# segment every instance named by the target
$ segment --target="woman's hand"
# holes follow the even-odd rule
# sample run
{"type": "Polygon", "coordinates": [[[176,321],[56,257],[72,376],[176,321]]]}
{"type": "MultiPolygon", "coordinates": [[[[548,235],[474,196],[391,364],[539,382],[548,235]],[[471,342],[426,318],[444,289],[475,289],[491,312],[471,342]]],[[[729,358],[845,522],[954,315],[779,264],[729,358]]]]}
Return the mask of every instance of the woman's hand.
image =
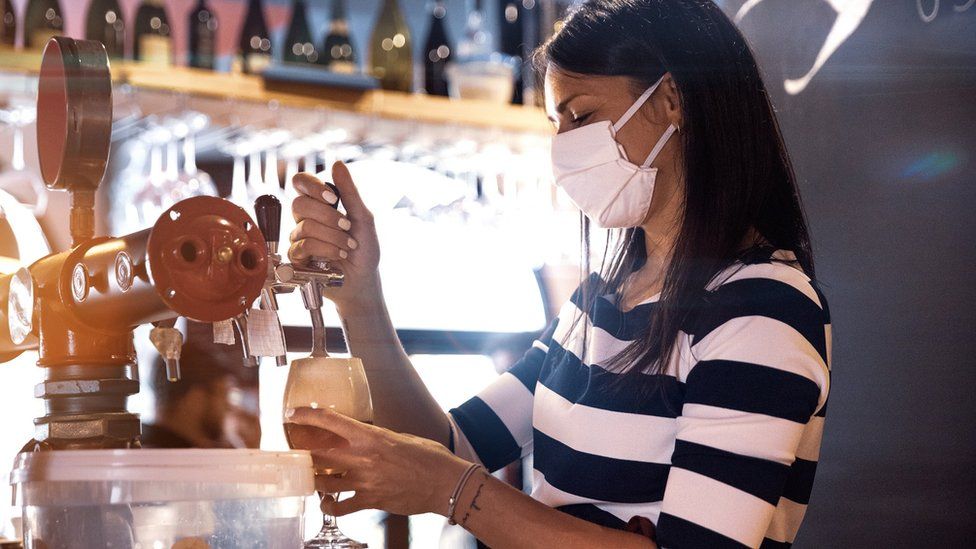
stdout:
{"type": "Polygon", "coordinates": [[[346,276],[342,287],[325,289],[325,296],[339,307],[352,306],[373,300],[381,299],[378,267],[380,252],[373,216],[362,200],[347,168],[342,162],[335,162],[332,171],[333,181],[339,191],[346,216],[335,209],[336,197],[326,185],[314,175],[304,172],[295,175],[291,182],[300,195],[292,203],[292,212],[297,225],[290,235],[291,245],[288,251],[289,260],[297,264],[304,264],[312,257],[326,259],[342,270],[346,276]]]}
{"type": "Polygon", "coordinates": [[[320,438],[322,445],[303,444],[311,449],[316,470],[328,469],[346,471],[341,477],[327,476],[316,476],[316,489],[323,493],[356,492],[354,497],[338,502],[325,498],[322,504],[322,511],[336,517],[365,509],[378,509],[397,514],[408,515],[430,512],[446,515],[449,499],[457,482],[470,464],[452,454],[442,445],[423,438],[402,434],[359,422],[327,409],[298,408],[286,413],[286,422],[313,427],[325,431],[320,438]],[[346,443],[336,444],[336,435],[345,439],[346,443]]]}

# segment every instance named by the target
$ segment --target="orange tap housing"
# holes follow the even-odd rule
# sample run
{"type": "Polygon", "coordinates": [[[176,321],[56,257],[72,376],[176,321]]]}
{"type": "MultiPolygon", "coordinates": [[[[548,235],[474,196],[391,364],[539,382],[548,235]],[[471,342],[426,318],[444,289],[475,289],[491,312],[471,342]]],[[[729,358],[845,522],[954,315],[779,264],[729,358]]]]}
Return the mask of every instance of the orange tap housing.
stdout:
{"type": "MultiPolygon", "coordinates": [[[[28,269],[35,289],[31,341],[39,341],[39,365],[47,370],[46,379],[34,392],[45,401],[46,415],[35,420],[37,434],[24,450],[131,447],[139,438],[139,419],[126,411],[126,398],[139,390],[132,370],[135,360],[132,329],[137,325],[181,316],[206,323],[233,318],[247,310],[260,294],[268,271],[264,237],[244,210],[221,198],[195,197],[176,204],[159,218],[152,228],[121,237],[99,237],[81,243],[70,250],[40,259],[28,269]],[[90,389],[79,391],[69,387],[85,383],[90,389]]],[[[9,337],[0,337],[0,357],[24,350],[24,344],[13,345],[9,337]]]]}
{"type": "Polygon", "coordinates": [[[43,258],[30,267],[40,304],[41,330],[46,323],[45,311],[55,314],[68,328],[102,333],[108,335],[128,332],[137,325],[181,315],[202,322],[225,320],[244,312],[259,295],[266,276],[267,262],[263,236],[244,210],[223,199],[211,197],[197,197],[181,201],[163,214],[152,228],[121,237],[99,237],[84,242],[65,252],[43,258]]]}

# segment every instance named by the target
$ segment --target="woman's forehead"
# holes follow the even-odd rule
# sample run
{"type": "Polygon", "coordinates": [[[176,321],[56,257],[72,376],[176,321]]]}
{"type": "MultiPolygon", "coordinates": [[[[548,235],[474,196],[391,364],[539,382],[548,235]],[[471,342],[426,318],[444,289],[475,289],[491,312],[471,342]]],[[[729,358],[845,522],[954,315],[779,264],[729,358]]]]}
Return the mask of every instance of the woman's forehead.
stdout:
{"type": "Polygon", "coordinates": [[[560,104],[577,96],[594,96],[609,100],[618,97],[624,101],[630,94],[630,81],[627,77],[619,76],[588,75],[567,71],[550,64],[545,73],[545,94],[546,110],[550,115],[555,114],[560,104]]]}

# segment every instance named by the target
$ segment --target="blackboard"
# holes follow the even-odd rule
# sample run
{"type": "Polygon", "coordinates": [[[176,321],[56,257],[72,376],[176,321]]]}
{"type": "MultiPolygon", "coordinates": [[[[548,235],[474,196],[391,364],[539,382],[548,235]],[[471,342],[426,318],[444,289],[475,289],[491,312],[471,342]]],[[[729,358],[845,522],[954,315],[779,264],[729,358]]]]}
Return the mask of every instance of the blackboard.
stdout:
{"type": "Polygon", "coordinates": [[[833,320],[833,380],[820,464],[807,517],[795,547],[970,547],[976,534],[976,403],[976,282],[976,73],[976,7],[973,0],[756,0],[719,2],[730,16],[740,15],[738,24],[758,55],[794,161],[812,231],[819,278],[830,303],[833,320]],[[825,60],[808,81],[801,80],[816,64],[819,53],[825,60]]]}

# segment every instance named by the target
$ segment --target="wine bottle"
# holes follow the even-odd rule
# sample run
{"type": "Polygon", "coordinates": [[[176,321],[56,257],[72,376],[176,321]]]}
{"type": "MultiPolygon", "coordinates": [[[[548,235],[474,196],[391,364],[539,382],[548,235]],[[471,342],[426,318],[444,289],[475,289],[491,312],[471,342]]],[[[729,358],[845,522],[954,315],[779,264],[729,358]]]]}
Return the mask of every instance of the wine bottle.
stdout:
{"type": "Polygon", "coordinates": [[[413,83],[413,66],[412,51],[409,31],[397,0],[385,0],[380,15],[373,31],[370,50],[371,56],[370,65],[373,75],[380,80],[383,89],[411,92],[413,83]]]}
{"type": "Polygon", "coordinates": [[[63,21],[62,12],[58,0],[32,0],[28,5],[25,29],[25,46],[29,48],[44,48],[50,38],[54,36],[63,35],[63,21]]]}
{"type": "Polygon", "coordinates": [[[93,0],[88,9],[86,24],[86,39],[91,40],[97,40],[104,45],[109,57],[115,59],[124,58],[125,34],[124,23],[121,10],[117,0],[93,0]]]}
{"type": "Polygon", "coordinates": [[[443,0],[436,0],[431,11],[431,19],[430,28],[425,47],[426,55],[424,60],[425,68],[425,90],[429,95],[448,96],[448,84],[446,72],[446,66],[453,58],[453,47],[450,43],[445,26],[444,19],[446,15],[446,10],[443,0]]]}
{"type": "Polygon", "coordinates": [[[291,20],[285,42],[284,61],[290,63],[314,63],[318,60],[319,56],[313,42],[307,21],[305,4],[304,0],[295,0],[291,20]]]}
{"type": "Polygon", "coordinates": [[[4,0],[1,14],[2,18],[2,23],[0,23],[0,43],[9,46],[15,46],[17,23],[16,13],[13,8],[11,0],[4,0]]]}
{"type": "Polygon", "coordinates": [[[335,72],[346,73],[354,73],[357,69],[355,52],[350,38],[344,0],[332,0],[331,21],[318,62],[335,72]]]}
{"type": "Polygon", "coordinates": [[[458,43],[457,52],[459,61],[487,61],[492,52],[492,37],[485,25],[485,19],[480,0],[474,0],[468,11],[468,21],[464,28],[464,35],[458,43]]]}
{"type": "Polygon", "coordinates": [[[271,63],[271,43],[270,36],[262,8],[260,0],[250,0],[240,41],[240,52],[241,70],[246,73],[253,74],[260,74],[271,63]]]}
{"type": "Polygon", "coordinates": [[[216,54],[216,35],[218,27],[218,21],[215,14],[209,8],[206,0],[198,0],[196,7],[192,10],[189,16],[189,63],[191,67],[213,70],[216,54]]]}
{"type": "MultiPolygon", "coordinates": [[[[500,49],[501,53],[521,59],[523,58],[523,19],[520,6],[521,2],[514,0],[502,0],[498,5],[500,12],[499,22],[500,30],[500,49]]],[[[523,83],[520,73],[516,79],[513,96],[510,102],[518,104],[523,103],[522,92],[523,83]]]]}
{"type": "Polygon", "coordinates": [[[162,0],[144,0],[137,12],[135,26],[134,55],[135,59],[151,65],[160,66],[170,65],[172,61],[172,47],[170,27],[162,0]]]}

